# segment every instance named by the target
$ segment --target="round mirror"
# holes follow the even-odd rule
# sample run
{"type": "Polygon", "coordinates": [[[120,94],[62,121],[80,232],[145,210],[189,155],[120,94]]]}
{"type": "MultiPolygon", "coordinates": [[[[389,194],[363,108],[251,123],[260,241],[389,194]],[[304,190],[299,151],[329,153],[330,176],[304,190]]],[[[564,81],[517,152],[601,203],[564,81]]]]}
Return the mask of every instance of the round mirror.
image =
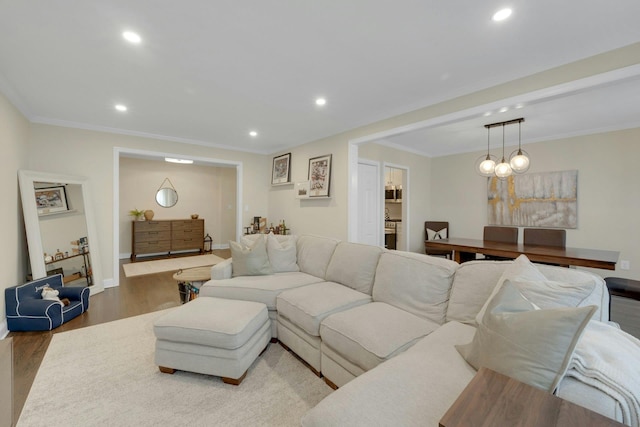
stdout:
{"type": "Polygon", "coordinates": [[[156,202],[161,206],[167,208],[172,207],[176,204],[178,200],[178,196],[176,190],[168,187],[164,187],[159,189],[156,194],[156,202]]]}

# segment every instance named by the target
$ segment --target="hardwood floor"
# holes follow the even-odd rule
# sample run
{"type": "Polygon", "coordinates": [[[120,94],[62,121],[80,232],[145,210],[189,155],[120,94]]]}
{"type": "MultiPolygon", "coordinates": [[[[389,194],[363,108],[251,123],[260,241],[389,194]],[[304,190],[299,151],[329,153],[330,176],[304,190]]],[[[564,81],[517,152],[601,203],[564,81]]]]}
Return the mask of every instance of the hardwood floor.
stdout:
{"type": "MultiPolygon", "coordinates": [[[[18,419],[36,375],[53,335],[59,333],[169,308],[180,305],[180,299],[176,281],[172,278],[174,271],[127,278],[120,267],[119,287],[107,288],[101,293],[90,297],[89,310],[76,318],[51,331],[39,332],[11,332],[8,336],[13,337],[13,393],[14,423],[18,419]]],[[[230,250],[213,250],[214,254],[223,258],[230,258],[230,250]]],[[[121,260],[120,265],[127,264],[129,260],[121,260]]],[[[143,258],[148,260],[153,258],[143,258]]]]}

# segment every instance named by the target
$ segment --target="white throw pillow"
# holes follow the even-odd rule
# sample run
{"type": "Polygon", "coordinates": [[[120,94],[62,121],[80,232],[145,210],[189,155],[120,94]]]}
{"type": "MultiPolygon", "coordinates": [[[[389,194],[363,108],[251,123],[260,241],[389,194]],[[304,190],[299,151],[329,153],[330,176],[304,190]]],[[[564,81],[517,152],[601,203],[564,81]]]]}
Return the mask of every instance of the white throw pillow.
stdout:
{"type": "Polygon", "coordinates": [[[544,310],[536,310],[534,305],[525,298],[510,281],[506,281],[496,295],[491,301],[471,343],[456,346],[457,350],[467,362],[477,370],[486,367],[530,385],[553,393],[565,374],[578,340],[597,307],[592,305],[578,308],[559,308],[544,310]]]}
{"type": "Polygon", "coordinates": [[[428,228],[426,229],[427,233],[427,240],[432,240],[447,239],[447,228],[444,228],[438,231],[435,231],[431,229],[428,228]]]}
{"type": "Polygon", "coordinates": [[[232,258],[232,277],[245,276],[268,275],[273,274],[273,270],[269,261],[264,238],[257,238],[250,248],[236,242],[230,241],[230,246],[232,258]]]}
{"type": "Polygon", "coordinates": [[[299,267],[297,264],[296,241],[296,236],[291,236],[286,239],[279,240],[275,235],[269,234],[267,237],[267,253],[274,273],[287,272],[299,272],[299,267]]]}

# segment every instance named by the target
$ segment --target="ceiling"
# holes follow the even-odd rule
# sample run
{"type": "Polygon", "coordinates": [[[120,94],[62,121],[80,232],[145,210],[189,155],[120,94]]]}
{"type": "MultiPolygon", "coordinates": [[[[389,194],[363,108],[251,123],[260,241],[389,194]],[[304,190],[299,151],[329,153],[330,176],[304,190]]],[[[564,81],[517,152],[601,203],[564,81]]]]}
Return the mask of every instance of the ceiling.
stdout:
{"type": "MultiPolygon", "coordinates": [[[[338,133],[640,41],[640,3],[636,0],[573,0],[557,1],[397,0],[300,1],[122,0],[34,0],[22,1],[0,0],[0,90],[33,122],[116,132],[261,153],[273,153],[338,133]],[[491,15],[506,4],[515,10],[507,21],[492,22],[491,15]],[[136,46],[127,42],[120,35],[127,29],[139,33],[143,41],[136,46]],[[129,107],[125,113],[113,109],[118,102],[129,107]],[[326,97],[326,106],[315,106],[316,97],[326,97]],[[257,137],[248,136],[251,129],[259,132],[257,137]]],[[[523,143],[594,131],[640,126],[640,78],[628,76],[618,81],[564,93],[530,98],[520,109],[505,113],[473,111],[450,119],[436,120],[423,129],[385,138],[385,142],[430,156],[481,150],[487,139],[483,124],[525,116],[523,143]]]]}

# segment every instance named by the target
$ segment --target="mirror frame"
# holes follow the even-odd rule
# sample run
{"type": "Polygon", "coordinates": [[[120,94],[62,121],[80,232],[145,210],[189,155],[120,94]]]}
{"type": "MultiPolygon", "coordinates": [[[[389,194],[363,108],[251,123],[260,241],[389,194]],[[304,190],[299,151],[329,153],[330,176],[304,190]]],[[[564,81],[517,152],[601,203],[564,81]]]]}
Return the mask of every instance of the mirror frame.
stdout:
{"type": "Polygon", "coordinates": [[[19,183],[22,202],[23,214],[26,231],[32,275],[34,279],[45,277],[46,271],[39,219],[33,193],[35,182],[45,182],[71,184],[77,184],[81,186],[84,205],[84,211],[87,228],[87,236],[90,243],[90,255],[93,280],[93,285],[89,288],[91,295],[104,291],[104,283],[101,268],[101,258],[99,254],[99,244],[92,206],[89,180],[85,177],[26,170],[18,170],[19,183]]]}
{"type": "Polygon", "coordinates": [[[165,208],[169,208],[174,207],[177,203],[179,198],[178,195],[177,191],[173,188],[169,187],[163,187],[159,189],[158,189],[155,196],[156,202],[159,206],[165,208]],[[164,190],[172,190],[175,195],[175,199],[174,203],[170,205],[166,205],[166,206],[160,203],[159,198],[166,199],[168,198],[166,197],[160,197],[160,193],[164,190]]]}

